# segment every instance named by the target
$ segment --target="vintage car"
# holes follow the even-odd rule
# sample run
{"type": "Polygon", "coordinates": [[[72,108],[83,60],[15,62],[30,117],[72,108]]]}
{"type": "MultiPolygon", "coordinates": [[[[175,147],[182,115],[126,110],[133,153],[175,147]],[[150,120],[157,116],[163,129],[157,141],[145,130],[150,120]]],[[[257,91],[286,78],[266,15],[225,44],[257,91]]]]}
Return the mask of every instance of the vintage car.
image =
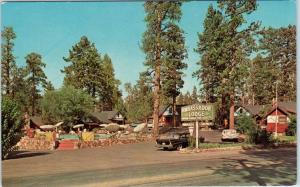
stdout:
{"type": "Polygon", "coordinates": [[[238,142],[243,141],[243,139],[240,135],[235,129],[226,129],[222,131],[222,141],[234,141],[238,142]]]}
{"type": "Polygon", "coordinates": [[[178,128],[171,128],[167,130],[165,130],[161,133],[159,135],[157,139],[156,140],[156,147],[161,148],[165,150],[169,150],[180,149],[188,146],[188,142],[190,134],[188,128],[180,127],[176,127],[178,128]]]}

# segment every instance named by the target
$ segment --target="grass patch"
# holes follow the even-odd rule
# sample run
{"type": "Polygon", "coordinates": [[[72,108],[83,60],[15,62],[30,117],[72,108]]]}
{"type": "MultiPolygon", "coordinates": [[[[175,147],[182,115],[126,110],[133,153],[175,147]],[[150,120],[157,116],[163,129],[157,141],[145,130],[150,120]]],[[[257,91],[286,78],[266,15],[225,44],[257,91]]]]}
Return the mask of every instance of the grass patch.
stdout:
{"type": "Polygon", "coordinates": [[[279,136],[278,138],[279,142],[284,143],[291,143],[297,141],[296,136],[279,136]]]}
{"type": "Polygon", "coordinates": [[[244,146],[247,144],[243,143],[200,143],[199,146],[200,149],[204,149],[217,148],[222,148],[233,147],[244,146]]]}

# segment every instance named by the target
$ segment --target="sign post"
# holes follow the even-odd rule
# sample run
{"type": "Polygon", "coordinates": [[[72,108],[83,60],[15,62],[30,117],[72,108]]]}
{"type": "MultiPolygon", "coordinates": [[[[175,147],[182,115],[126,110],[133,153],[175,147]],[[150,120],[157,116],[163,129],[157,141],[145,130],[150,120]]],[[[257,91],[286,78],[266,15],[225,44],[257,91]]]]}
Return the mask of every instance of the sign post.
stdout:
{"type": "Polygon", "coordinates": [[[200,148],[199,147],[199,122],[204,122],[204,124],[200,124],[201,126],[203,125],[207,125],[209,121],[214,121],[216,113],[215,106],[213,103],[208,103],[204,104],[202,103],[198,103],[196,104],[190,105],[182,107],[181,110],[181,121],[187,122],[196,122],[196,124],[194,123],[194,130],[196,138],[196,149],[200,148]]]}
{"type": "Polygon", "coordinates": [[[199,144],[198,140],[199,140],[198,136],[199,138],[199,123],[197,119],[196,124],[196,149],[200,148],[199,147],[198,142],[199,144]]]}

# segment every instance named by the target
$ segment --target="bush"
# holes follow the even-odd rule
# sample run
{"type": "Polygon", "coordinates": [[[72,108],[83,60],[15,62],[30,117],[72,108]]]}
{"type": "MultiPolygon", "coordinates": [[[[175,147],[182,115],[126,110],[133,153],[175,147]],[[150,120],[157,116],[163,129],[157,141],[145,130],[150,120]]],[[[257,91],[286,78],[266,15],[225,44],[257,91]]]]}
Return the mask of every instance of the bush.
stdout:
{"type": "Polygon", "coordinates": [[[104,128],[111,133],[113,133],[119,131],[119,129],[120,129],[118,125],[109,125],[104,128]]]}
{"type": "Polygon", "coordinates": [[[244,114],[242,115],[237,118],[236,125],[236,130],[241,133],[244,134],[252,133],[249,131],[253,131],[256,126],[255,122],[251,116],[248,116],[244,114]]]}
{"type": "Polygon", "coordinates": [[[274,140],[272,134],[267,132],[266,130],[258,128],[254,128],[249,131],[248,130],[247,137],[247,142],[253,144],[262,144],[266,145],[272,143],[273,143],[274,140]]]}
{"type": "Polygon", "coordinates": [[[291,116],[290,119],[290,121],[288,125],[288,129],[286,131],[286,135],[291,136],[295,136],[296,134],[296,129],[297,125],[296,116],[291,116]]]}
{"type": "Polygon", "coordinates": [[[2,138],[1,136],[2,154],[2,159],[5,159],[8,153],[13,150],[14,144],[15,146],[20,139],[21,137],[21,130],[23,122],[21,113],[20,108],[16,103],[16,102],[8,98],[4,97],[2,99],[2,105],[1,122],[2,138]]]}

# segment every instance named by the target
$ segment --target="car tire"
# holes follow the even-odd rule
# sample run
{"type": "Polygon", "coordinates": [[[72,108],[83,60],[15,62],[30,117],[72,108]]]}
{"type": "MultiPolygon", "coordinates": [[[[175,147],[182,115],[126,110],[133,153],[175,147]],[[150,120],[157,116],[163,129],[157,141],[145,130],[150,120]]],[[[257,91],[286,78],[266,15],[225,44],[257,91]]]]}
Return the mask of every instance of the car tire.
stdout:
{"type": "Polygon", "coordinates": [[[176,148],[178,151],[182,149],[184,147],[182,145],[178,145],[176,148]]]}

